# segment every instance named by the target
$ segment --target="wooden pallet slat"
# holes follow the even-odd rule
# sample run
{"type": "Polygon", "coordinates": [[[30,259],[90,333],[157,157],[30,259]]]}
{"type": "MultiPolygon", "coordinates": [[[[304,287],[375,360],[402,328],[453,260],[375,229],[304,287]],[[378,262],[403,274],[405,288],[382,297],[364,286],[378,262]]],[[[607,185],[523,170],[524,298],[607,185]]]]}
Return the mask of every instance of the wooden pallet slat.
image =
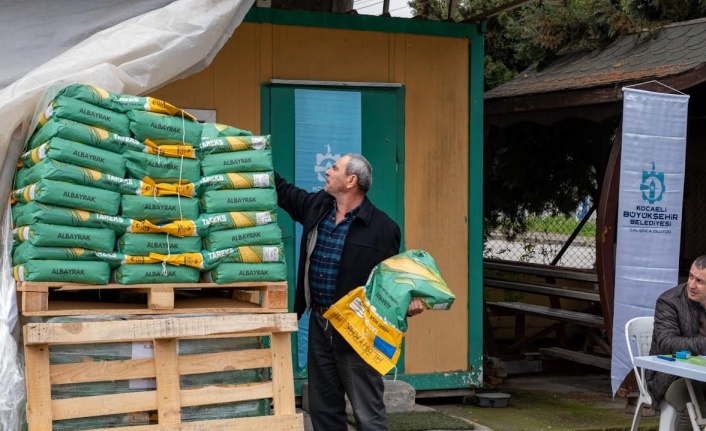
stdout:
{"type": "Polygon", "coordinates": [[[217,313],[222,312],[261,313],[287,313],[288,307],[287,282],[244,282],[224,284],[209,283],[143,284],[125,285],[113,283],[104,285],[52,282],[19,282],[16,287],[24,316],[61,316],[91,314],[96,315],[129,314],[217,313]],[[82,292],[86,295],[107,292],[126,296],[126,301],[100,301],[76,300],[75,296],[82,292]],[[215,297],[208,292],[231,291],[230,297],[215,297]]]}
{"type": "Polygon", "coordinates": [[[95,429],[90,431],[203,431],[226,430],[251,431],[277,430],[278,431],[303,431],[302,414],[294,414],[292,415],[258,417],[218,420],[210,420],[178,424],[133,426],[125,427],[95,429]]]}
{"type": "Polygon", "coordinates": [[[24,345],[47,344],[76,344],[100,342],[123,342],[149,340],[161,338],[182,338],[229,334],[235,335],[249,335],[265,332],[295,332],[297,328],[296,315],[289,313],[277,314],[237,314],[183,318],[171,317],[160,319],[116,321],[95,321],[60,323],[29,323],[24,326],[24,345]]]}

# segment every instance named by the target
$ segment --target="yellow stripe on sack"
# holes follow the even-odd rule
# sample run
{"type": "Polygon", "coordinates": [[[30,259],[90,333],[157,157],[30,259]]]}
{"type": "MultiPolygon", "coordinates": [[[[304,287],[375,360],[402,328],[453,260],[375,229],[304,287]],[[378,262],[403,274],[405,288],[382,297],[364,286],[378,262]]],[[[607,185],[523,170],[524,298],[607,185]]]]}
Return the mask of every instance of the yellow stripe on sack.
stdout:
{"type": "Polygon", "coordinates": [[[241,212],[229,212],[234,226],[238,228],[245,227],[250,227],[258,225],[255,221],[248,217],[245,213],[241,212]]]}
{"type": "Polygon", "coordinates": [[[241,246],[236,248],[241,256],[241,261],[245,263],[259,263],[263,262],[262,256],[255,251],[253,247],[241,246]]]}
{"type": "Polygon", "coordinates": [[[392,325],[383,321],[372,309],[365,295],[365,291],[362,286],[353,290],[330,307],[323,315],[362,358],[382,375],[386,374],[395,367],[400,355],[404,334],[392,325]],[[376,339],[393,348],[394,352],[391,357],[375,348],[376,339]]]}
{"type": "Polygon", "coordinates": [[[421,276],[436,281],[440,280],[439,275],[434,273],[424,266],[413,260],[403,256],[402,258],[395,257],[389,258],[383,261],[382,264],[395,271],[405,273],[409,273],[421,276]]]}
{"type": "Polygon", "coordinates": [[[31,159],[33,165],[38,163],[43,158],[45,153],[43,151],[39,151],[44,148],[41,146],[31,151],[30,155],[31,159]]]}
{"type": "Polygon", "coordinates": [[[225,137],[225,138],[228,143],[231,150],[232,151],[237,151],[248,150],[251,148],[249,147],[248,143],[237,137],[225,137]]]}
{"type": "Polygon", "coordinates": [[[228,173],[227,176],[233,188],[236,189],[251,188],[255,185],[244,175],[236,173],[228,173]]]}
{"type": "Polygon", "coordinates": [[[110,94],[105,90],[99,87],[92,85],[87,85],[88,89],[93,91],[95,95],[101,99],[108,99],[110,98],[110,94]]]}

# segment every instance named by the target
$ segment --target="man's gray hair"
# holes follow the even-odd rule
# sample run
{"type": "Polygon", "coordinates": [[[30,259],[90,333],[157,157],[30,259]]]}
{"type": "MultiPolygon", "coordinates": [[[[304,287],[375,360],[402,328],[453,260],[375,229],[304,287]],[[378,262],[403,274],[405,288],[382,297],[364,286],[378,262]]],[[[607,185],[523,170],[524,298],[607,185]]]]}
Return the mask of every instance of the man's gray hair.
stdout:
{"type": "Polygon", "coordinates": [[[350,157],[346,166],[346,175],[356,175],[357,177],[359,187],[365,194],[369,190],[372,184],[372,167],[368,160],[360,154],[353,153],[349,153],[344,156],[350,157]]]}
{"type": "Polygon", "coordinates": [[[694,260],[693,265],[699,269],[704,269],[706,266],[706,255],[703,255],[698,257],[694,260]]]}

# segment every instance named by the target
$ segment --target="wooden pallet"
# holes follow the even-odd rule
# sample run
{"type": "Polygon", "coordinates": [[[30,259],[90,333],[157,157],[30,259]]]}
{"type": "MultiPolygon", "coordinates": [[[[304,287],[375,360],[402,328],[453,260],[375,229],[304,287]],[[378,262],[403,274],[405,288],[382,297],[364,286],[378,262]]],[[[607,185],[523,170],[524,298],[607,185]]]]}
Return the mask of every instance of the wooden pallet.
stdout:
{"type": "Polygon", "coordinates": [[[238,312],[243,313],[282,313],[288,310],[287,282],[245,282],[225,284],[207,283],[155,284],[144,284],[126,285],[118,284],[96,285],[54,282],[18,282],[17,288],[21,311],[24,316],[112,315],[117,314],[153,314],[238,312]]]}
{"type": "Polygon", "coordinates": [[[296,315],[287,313],[274,314],[239,314],[187,317],[158,316],[152,319],[71,322],[67,323],[29,323],[24,326],[24,338],[27,396],[27,420],[30,431],[52,431],[52,421],[156,411],[157,424],[95,429],[94,431],[133,431],[280,430],[303,431],[303,416],[296,413],[292,364],[290,333],[297,330],[296,315]],[[147,359],[135,359],[50,365],[50,347],[60,344],[121,343],[126,342],[152,342],[154,347],[154,357],[147,359]],[[271,398],[274,414],[254,417],[181,422],[182,407],[209,405],[271,398]],[[60,399],[52,399],[52,386],[70,383],[101,382],[142,378],[151,377],[156,378],[156,389],[135,392],[60,399]],[[212,337],[241,337],[255,335],[270,335],[270,347],[266,349],[251,349],[202,354],[178,355],[177,344],[180,339],[204,339],[212,337]],[[180,388],[180,376],[269,367],[271,371],[271,380],[263,382],[180,388]]]}

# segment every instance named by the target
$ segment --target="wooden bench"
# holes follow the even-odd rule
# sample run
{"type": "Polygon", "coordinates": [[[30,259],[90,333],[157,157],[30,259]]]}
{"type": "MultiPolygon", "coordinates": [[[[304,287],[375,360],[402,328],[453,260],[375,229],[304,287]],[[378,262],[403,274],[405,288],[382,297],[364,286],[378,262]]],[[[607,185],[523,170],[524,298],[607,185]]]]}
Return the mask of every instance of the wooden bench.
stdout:
{"type": "Polygon", "coordinates": [[[600,332],[605,329],[605,322],[600,313],[600,296],[598,289],[596,272],[589,270],[566,268],[537,264],[486,259],[484,263],[484,287],[524,293],[548,297],[548,306],[531,303],[504,301],[484,303],[486,344],[491,355],[499,353],[490,322],[489,316],[498,315],[515,316],[515,342],[506,348],[507,352],[518,351],[529,343],[540,339],[553,332],[557,335],[559,347],[540,349],[543,355],[561,358],[604,368],[610,368],[610,358],[593,354],[585,351],[590,344],[596,346],[606,354],[610,356],[610,347],[603,339],[600,332]],[[573,325],[585,332],[586,340],[581,351],[567,349],[566,325],[573,325]],[[533,316],[542,318],[551,322],[548,326],[529,336],[525,336],[525,316],[533,316]],[[578,310],[562,308],[562,299],[583,302],[586,306],[578,310]]]}

